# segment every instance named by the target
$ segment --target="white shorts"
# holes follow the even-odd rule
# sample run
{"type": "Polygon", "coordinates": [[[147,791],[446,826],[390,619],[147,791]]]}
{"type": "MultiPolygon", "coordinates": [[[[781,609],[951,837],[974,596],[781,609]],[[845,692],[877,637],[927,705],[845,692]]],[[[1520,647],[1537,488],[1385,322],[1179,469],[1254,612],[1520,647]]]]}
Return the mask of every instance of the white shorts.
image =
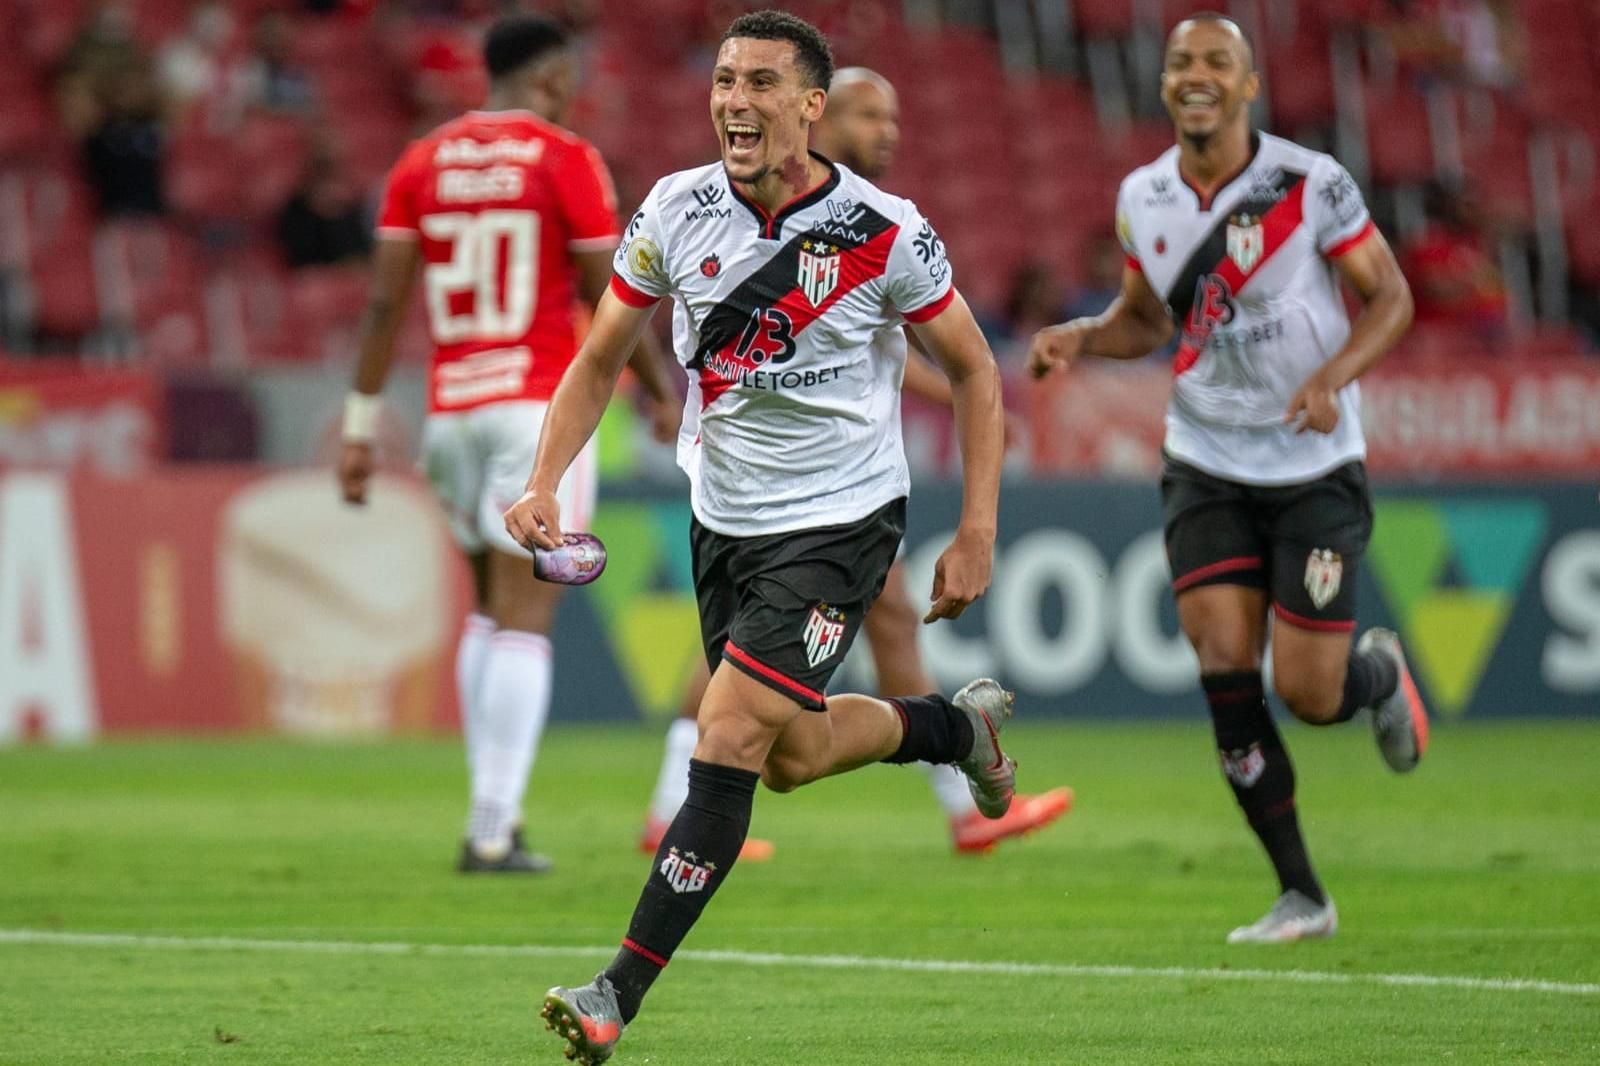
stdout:
{"type": "MultiPolygon", "coordinates": [[[[461,412],[429,414],[424,424],[421,446],[423,472],[446,510],[452,534],[463,550],[473,555],[488,548],[531,559],[531,554],[505,531],[503,513],[522,496],[532,468],[547,403],[540,401],[509,401],[489,404],[461,412]]],[[[575,459],[557,489],[563,530],[588,531],[594,514],[597,494],[597,445],[592,437],[575,459]]]]}

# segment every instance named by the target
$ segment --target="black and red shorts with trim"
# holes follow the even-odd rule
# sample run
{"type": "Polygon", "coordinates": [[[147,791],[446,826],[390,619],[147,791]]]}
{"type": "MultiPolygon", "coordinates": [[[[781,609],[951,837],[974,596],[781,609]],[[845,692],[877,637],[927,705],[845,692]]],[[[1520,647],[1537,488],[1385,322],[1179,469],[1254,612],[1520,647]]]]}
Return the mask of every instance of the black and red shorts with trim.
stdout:
{"type": "Polygon", "coordinates": [[[1161,481],[1165,521],[1165,541],[1175,593],[1210,584],[1234,584],[1267,590],[1276,619],[1312,631],[1350,632],[1355,626],[1357,572],[1373,528],[1373,512],[1364,463],[1352,461],[1308,482],[1277,486],[1258,486],[1222,479],[1167,455],[1161,481]]]}
{"type": "Polygon", "coordinates": [[[759,536],[734,538],[690,522],[694,577],[707,665],[716,670],[719,660],[812,710],[825,710],[825,688],[854,640],[865,615],[880,594],[904,533],[906,502],[902,496],[853,523],[759,536]]]}

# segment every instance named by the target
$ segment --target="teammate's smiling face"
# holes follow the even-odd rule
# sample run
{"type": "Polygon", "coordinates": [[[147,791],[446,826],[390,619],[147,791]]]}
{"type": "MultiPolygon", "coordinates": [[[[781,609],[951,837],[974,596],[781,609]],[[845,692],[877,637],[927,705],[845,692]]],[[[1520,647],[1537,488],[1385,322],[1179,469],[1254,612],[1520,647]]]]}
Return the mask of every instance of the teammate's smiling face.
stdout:
{"type": "Polygon", "coordinates": [[[1247,109],[1258,93],[1259,80],[1248,45],[1235,23],[1222,19],[1199,19],[1182,22],[1174,30],[1167,41],[1162,78],[1162,98],[1181,136],[1202,141],[1235,122],[1248,122],[1247,109]]]}
{"type": "Polygon", "coordinates": [[[720,140],[723,163],[731,180],[754,185],[770,174],[784,175],[787,169],[806,166],[808,127],[822,114],[827,92],[809,85],[796,60],[796,47],[789,41],[733,37],[722,43],[713,74],[711,113],[720,140]]]}

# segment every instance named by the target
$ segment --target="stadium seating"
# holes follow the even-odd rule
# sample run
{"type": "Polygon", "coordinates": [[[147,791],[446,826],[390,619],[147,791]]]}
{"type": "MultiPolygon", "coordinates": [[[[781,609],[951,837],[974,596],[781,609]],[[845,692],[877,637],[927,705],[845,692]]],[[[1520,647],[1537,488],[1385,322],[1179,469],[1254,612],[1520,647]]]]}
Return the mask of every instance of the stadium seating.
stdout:
{"type": "MultiPolygon", "coordinates": [[[[287,0],[233,2],[237,47],[245,47],[253,19],[270,10],[291,19],[294,59],[313,79],[319,110],[313,118],[250,113],[234,128],[192,119],[170,130],[166,177],[171,213],[161,223],[105,232],[75,171],[76,153],[54,111],[52,72],[90,16],[89,0],[16,0],[0,7],[0,31],[17,44],[0,68],[0,171],[25,177],[29,215],[26,262],[42,334],[85,338],[107,323],[162,333],[162,342],[141,345],[146,357],[187,365],[214,348],[226,359],[318,359],[347,345],[362,298],[349,274],[293,276],[280,266],[270,243],[272,218],[297,181],[313,144],[327,136],[372,196],[407,139],[481,88],[481,74],[471,68],[474,25],[408,16],[401,4],[374,15],[313,16],[287,0]],[[126,291],[107,292],[107,263],[135,262],[126,291]],[[171,275],[152,281],[152,261],[171,275]],[[95,246],[117,253],[97,263],[95,246]]],[[[902,157],[885,184],[917,200],[944,233],[969,296],[981,309],[995,309],[1018,262],[1033,258],[1056,265],[1070,281],[1082,278],[1085,251],[1108,227],[1117,179],[1172,143],[1165,121],[1106,128],[1089,84],[1063,76],[1007,77],[995,41],[984,31],[956,26],[902,25],[903,4],[797,0],[833,34],[841,63],[871,63],[904,88],[902,157]]],[[[1456,115],[1464,173],[1502,231],[1531,232],[1536,198],[1528,146],[1541,131],[1554,131],[1571,272],[1583,284],[1600,283],[1600,241],[1584,223],[1600,206],[1600,181],[1595,181],[1600,13],[1583,0],[1530,0],[1518,6],[1528,42],[1524,91],[1480,94],[1471,109],[1446,96],[1437,115],[1456,115]]],[[[649,5],[598,4],[584,49],[586,88],[574,121],[608,155],[625,201],[636,201],[660,174],[709,159],[714,149],[705,110],[706,63],[728,5],[706,0],[657,0],[649,5]]],[[[1329,40],[1373,42],[1388,6],[1373,0],[1290,1],[1240,8],[1256,18],[1273,128],[1287,134],[1331,130],[1338,118],[1329,40]]],[[[1424,84],[1404,70],[1362,74],[1371,179],[1379,187],[1415,188],[1451,164],[1438,153],[1424,84]]],[[[1127,53],[1132,40],[1195,10],[1230,7],[1215,0],[1063,0],[1076,38],[1127,53]]],[[[193,6],[188,0],[148,0],[137,5],[136,35],[149,52],[184,31],[193,6]]]]}

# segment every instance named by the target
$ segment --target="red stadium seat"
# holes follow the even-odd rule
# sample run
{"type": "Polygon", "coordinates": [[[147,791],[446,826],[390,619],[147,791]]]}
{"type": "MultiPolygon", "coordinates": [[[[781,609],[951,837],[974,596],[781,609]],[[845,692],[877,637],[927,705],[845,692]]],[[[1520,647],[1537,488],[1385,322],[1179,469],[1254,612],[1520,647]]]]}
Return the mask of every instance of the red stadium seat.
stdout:
{"type": "Polygon", "coordinates": [[[1073,0],[1072,11],[1079,34],[1086,37],[1125,37],[1131,33],[1134,25],[1133,0],[1073,0]]]}
{"type": "Polygon", "coordinates": [[[100,326],[100,304],[93,256],[94,223],[91,194],[78,180],[58,174],[35,173],[24,176],[23,190],[25,226],[23,235],[29,279],[33,287],[35,323],[40,333],[54,340],[81,341],[100,326]]]}
{"type": "Polygon", "coordinates": [[[0,161],[38,159],[43,145],[58,149],[62,135],[51,103],[32,81],[12,81],[10,77],[0,75],[0,149],[0,161]]]}
{"type": "Polygon", "coordinates": [[[1490,128],[1483,134],[1467,136],[1463,144],[1463,161],[1468,180],[1477,200],[1490,215],[1502,223],[1517,228],[1525,228],[1531,224],[1533,209],[1533,192],[1528,147],[1529,129],[1525,118],[1508,107],[1500,107],[1490,128]]]}
{"type": "Polygon", "coordinates": [[[1436,167],[1426,100],[1420,92],[1401,86],[1381,95],[1369,85],[1365,93],[1368,133],[1368,149],[1372,175],[1380,184],[1405,184],[1426,182],[1435,175],[1436,167]]]}
{"type": "Polygon", "coordinates": [[[1266,55],[1266,78],[1264,87],[1268,95],[1274,127],[1286,133],[1331,122],[1335,113],[1335,101],[1329,47],[1326,38],[1303,35],[1269,46],[1266,55]]]}

